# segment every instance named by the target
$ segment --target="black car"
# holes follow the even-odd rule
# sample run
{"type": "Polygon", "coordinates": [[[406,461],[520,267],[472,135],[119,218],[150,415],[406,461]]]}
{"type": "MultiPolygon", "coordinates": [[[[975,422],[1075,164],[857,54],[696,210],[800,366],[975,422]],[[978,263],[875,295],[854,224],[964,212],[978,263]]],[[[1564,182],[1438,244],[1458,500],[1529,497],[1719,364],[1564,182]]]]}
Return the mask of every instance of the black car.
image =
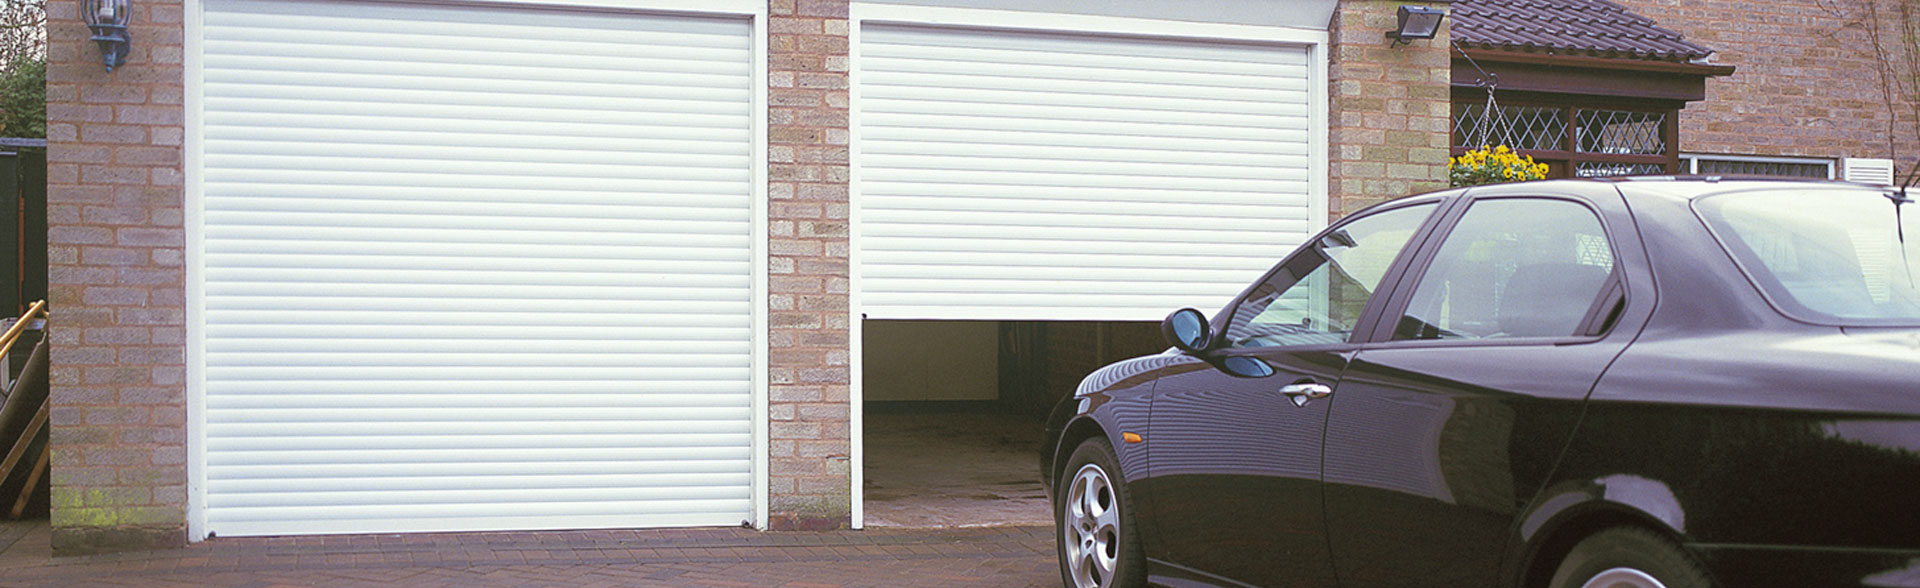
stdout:
{"type": "Polygon", "coordinates": [[[1293,252],[1212,319],[1191,308],[1173,312],[1161,327],[1175,349],[1102,367],[1054,411],[1040,460],[1054,502],[1064,582],[1074,588],[1139,586],[1725,587],[1920,586],[1920,208],[1899,189],[1842,183],[1682,177],[1532,182],[1451,190],[1387,202],[1342,219],[1293,252]]]}

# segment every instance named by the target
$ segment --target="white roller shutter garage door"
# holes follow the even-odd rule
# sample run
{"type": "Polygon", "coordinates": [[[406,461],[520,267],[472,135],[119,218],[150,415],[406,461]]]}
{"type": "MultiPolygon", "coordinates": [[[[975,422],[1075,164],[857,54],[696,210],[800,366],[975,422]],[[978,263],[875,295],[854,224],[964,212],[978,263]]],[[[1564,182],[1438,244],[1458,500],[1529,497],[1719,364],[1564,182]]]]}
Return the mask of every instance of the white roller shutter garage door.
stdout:
{"type": "Polygon", "coordinates": [[[861,311],[871,319],[1157,320],[1179,307],[1218,308],[1324,223],[1324,77],[1310,44],[1132,36],[925,25],[868,21],[860,24],[856,73],[856,160],[858,285],[861,311]]]}
{"type": "Polygon", "coordinates": [[[386,4],[292,0],[207,0],[201,49],[199,174],[200,370],[204,379],[204,527],[217,535],[736,525],[753,518],[754,394],[754,63],[751,21],[608,11],[580,12],[466,4],[386,4]]]}

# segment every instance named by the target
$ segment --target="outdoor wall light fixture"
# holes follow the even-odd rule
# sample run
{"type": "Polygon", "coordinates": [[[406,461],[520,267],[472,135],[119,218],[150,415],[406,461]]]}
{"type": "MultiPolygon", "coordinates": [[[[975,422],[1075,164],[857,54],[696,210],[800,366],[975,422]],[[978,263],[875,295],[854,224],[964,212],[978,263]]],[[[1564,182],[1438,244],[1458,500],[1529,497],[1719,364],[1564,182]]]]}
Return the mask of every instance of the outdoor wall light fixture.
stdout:
{"type": "Polygon", "coordinates": [[[1413,40],[1434,38],[1446,13],[1444,10],[1438,8],[1402,5],[1397,10],[1398,24],[1397,30],[1386,32],[1385,36],[1394,40],[1391,46],[1396,47],[1409,43],[1413,40]]]}
{"type": "Polygon", "coordinates": [[[93,34],[90,40],[98,42],[107,72],[111,72],[113,68],[124,63],[130,50],[130,38],[126,32],[130,14],[129,0],[82,0],[82,14],[85,22],[93,34]]]}

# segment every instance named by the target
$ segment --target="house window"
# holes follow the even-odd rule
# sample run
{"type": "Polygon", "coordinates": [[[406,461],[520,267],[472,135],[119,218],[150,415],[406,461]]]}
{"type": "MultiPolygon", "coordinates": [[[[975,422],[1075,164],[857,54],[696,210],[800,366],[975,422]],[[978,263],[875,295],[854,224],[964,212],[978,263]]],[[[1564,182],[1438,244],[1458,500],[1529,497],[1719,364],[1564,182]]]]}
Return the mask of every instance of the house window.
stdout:
{"type": "Polygon", "coordinates": [[[1567,125],[1562,109],[1536,107],[1500,105],[1496,107],[1497,118],[1488,119],[1486,104],[1456,104],[1454,106],[1452,147],[1469,149],[1484,146],[1505,145],[1512,149],[1525,151],[1558,150],[1566,143],[1567,125]]]}
{"type": "Polygon", "coordinates": [[[1767,157],[1702,154],[1682,154],[1682,170],[1686,173],[1705,175],[1769,176],[1782,177],[1830,179],[1835,177],[1836,166],[1832,160],[1811,158],[1767,157]]]}
{"type": "Polygon", "coordinates": [[[1666,173],[1665,166],[1656,164],[1636,163],[1620,163],[1589,161],[1575,162],[1574,176],[1583,178],[1646,175],[1660,175],[1666,173]]]}
{"type": "Polygon", "coordinates": [[[1667,113],[1587,109],[1576,109],[1575,143],[1581,153],[1661,155],[1666,153],[1667,146],[1663,136],[1667,113]]]}
{"type": "Polygon", "coordinates": [[[1682,173],[1676,151],[1677,109],[1665,102],[1618,100],[1601,101],[1534,93],[1514,97],[1500,96],[1490,110],[1483,93],[1456,93],[1453,104],[1452,155],[1483,146],[1504,145],[1549,166],[1549,177],[1600,177],[1682,173]]]}

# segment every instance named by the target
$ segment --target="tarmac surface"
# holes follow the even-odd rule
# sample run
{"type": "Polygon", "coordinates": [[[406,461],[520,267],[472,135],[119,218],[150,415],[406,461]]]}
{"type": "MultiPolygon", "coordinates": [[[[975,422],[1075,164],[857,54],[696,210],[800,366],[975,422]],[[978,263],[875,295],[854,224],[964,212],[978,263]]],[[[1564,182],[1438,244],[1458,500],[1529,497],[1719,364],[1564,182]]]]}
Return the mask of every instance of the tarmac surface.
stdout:
{"type": "Polygon", "coordinates": [[[598,587],[602,586],[835,588],[842,587],[1059,587],[1051,527],[1025,526],[902,529],[894,528],[821,532],[764,532],[736,528],[315,536],[260,538],[216,538],[181,549],[51,558],[48,522],[0,522],[0,587],[134,586],[143,588],[194,587],[277,588],[363,587],[598,587]]]}

